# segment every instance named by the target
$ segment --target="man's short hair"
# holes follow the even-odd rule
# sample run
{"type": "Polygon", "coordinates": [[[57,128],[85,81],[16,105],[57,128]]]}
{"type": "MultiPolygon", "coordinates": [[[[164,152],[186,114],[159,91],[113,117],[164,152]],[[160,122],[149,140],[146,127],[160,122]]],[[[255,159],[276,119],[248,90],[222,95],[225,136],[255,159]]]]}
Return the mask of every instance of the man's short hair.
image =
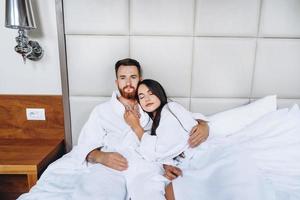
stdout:
{"type": "Polygon", "coordinates": [[[116,62],[115,67],[115,73],[117,78],[117,73],[119,68],[121,65],[126,66],[136,66],[138,70],[139,75],[141,78],[142,74],[141,67],[139,62],[133,59],[129,58],[125,58],[125,59],[120,60],[116,62]]]}

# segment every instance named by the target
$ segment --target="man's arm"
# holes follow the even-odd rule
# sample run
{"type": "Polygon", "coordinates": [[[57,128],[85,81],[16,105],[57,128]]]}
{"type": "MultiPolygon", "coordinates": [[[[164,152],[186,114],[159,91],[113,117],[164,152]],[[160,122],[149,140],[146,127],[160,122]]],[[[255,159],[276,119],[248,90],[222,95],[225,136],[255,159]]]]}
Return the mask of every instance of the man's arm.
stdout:
{"type": "Polygon", "coordinates": [[[128,164],[126,158],[125,158],[120,154],[116,152],[104,152],[99,149],[94,149],[87,155],[86,160],[91,163],[99,163],[104,165],[110,168],[120,171],[126,170],[128,168],[128,164]]]}
{"type": "Polygon", "coordinates": [[[190,146],[191,147],[193,148],[198,146],[199,145],[207,139],[209,135],[209,127],[206,121],[200,120],[196,120],[198,121],[198,125],[194,126],[191,131],[190,136],[188,141],[190,146]]]}

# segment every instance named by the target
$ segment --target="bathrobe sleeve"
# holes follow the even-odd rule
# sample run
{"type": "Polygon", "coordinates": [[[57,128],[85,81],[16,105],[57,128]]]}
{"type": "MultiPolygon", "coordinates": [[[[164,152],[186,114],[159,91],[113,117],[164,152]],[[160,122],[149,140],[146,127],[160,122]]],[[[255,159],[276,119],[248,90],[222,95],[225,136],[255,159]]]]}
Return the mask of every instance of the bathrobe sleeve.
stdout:
{"type": "Polygon", "coordinates": [[[191,113],[192,117],[196,120],[202,120],[206,122],[209,122],[209,119],[201,113],[191,113]]]}
{"type": "Polygon", "coordinates": [[[146,159],[152,161],[156,161],[167,160],[171,159],[176,156],[187,146],[187,142],[186,137],[188,137],[192,128],[197,124],[196,119],[207,120],[205,116],[199,113],[193,114],[187,110],[179,104],[175,102],[169,102],[163,109],[162,111],[160,124],[156,131],[158,136],[151,135],[146,131],[141,139],[140,146],[137,151],[146,159]],[[169,149],[161,148],[162,143],[163,141],[167,143],[165,147],[169,146],[169,149]],[[160,150],[156,149],[157,145],[160,145],[160,150]],[[185,136],[179,135],[184,134],[185,136]]]}
{"type": "Polygon", "coordinates": [[[142,137],[141,140],[139,147],[137,148],[137,152],[145,158],[146,160],[151,161],[156,161],[157,159],[157,157],[155,149],[157,140],[157,136],[155,135],[150,135],[150,133],[149,132],[145,132],[142,137]]]}
{"type": "Polygon", "coordinates": [[[76,156],[79,161],[84,164],[86,163],[86,158],[89,152],[90,152],[95,149],[103,146],[103,140],[105,133],[104,129],[102,128],[100,119],[99,114],[98,114],[100,110],[97,106],[92,112],[88,120],[83,127],[80,134],[78,141],[76,156]]]}
{"type": "Polygon", "coordinates": [[[200,119],[206,121],[207,121],[207,118],[203,115],[200,113],[192,113],[186,109],[181,105],[175,102],[169,102],[168,105],[169,110],[178,120],[187,132],[189,134],[191,129],[197,124],[195,120],[200,119]]]}

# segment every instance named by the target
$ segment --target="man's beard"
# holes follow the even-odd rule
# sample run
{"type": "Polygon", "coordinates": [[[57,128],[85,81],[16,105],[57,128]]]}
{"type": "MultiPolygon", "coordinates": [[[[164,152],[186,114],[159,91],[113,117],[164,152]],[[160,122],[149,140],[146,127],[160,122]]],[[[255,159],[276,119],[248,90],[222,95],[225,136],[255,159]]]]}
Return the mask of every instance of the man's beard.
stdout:
{"type": "Polygon", "coordinates": [[[122,88],[124,89],[118,88],[121,95],[123,97],[127,99],[135,99],[136,97],[136,91],[134,87],[130,86],[125,86],[127,87],[122,88]],[[132,88],[134,90],[131,92],[126,92],[124,91],[128,88],[132,88]]]}

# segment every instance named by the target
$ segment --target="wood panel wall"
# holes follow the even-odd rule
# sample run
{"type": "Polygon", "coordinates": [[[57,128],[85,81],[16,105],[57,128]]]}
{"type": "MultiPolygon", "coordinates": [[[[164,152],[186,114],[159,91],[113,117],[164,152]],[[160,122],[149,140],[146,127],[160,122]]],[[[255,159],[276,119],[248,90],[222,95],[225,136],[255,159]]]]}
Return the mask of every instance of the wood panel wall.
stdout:
{"type": "Polygon", "coordinates": [[[28,139],[32,139],[36,138],[41,139],[49,139],[64,138],[64,116],[63,111],[62,96],[52,96],[18,95],[0,95],[0,138],[4,138],[9,139],[9,138],[28,139]],[[45,108],[46,121],[28,121],[26,118],[26,108],[45,108]]]}

